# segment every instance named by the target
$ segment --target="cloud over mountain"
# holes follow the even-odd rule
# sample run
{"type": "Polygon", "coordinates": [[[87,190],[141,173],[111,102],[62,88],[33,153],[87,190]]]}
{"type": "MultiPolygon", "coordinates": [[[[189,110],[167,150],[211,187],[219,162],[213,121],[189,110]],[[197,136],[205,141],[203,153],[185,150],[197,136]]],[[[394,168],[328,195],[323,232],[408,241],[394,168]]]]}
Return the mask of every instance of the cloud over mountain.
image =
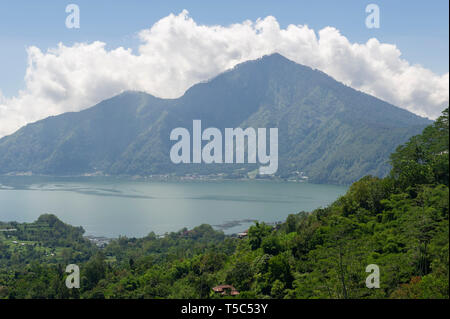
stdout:
{"type": "Polygon", "coordinates": [[[295,62],[321,70],[353,88],[361,90],[420,115],[435,118],[449,102],[449,74],[438,75],[419,65],[412,65],[401,57],[401,53],[395,45],[382,43],[373,38],[364,43],[352,43],[335,28],[327,27],[317,32],[307,26],[290,25],[283,30],[272,15],[256,21],[246,21],[228,26],[209,26],[197,24],[186,11],[176,15],[172,14],[159,20],[151,28],[138,32],[141,44],[137,52],[121,47],[107,51],[103,42],[79,43],[69,47],[62,44],[45,52],[34,46],[28,48],[28,65],[25,77],[26,87],[13,98],[5,98],[0,94],[0,137],[12,133],[24,124],[64,112],[80,110],[126,90],[139,90],[161,97],[179,97],[188,88],[197,82],[206,80],[242,62],[260,57],[277,51],[295,62]]]}

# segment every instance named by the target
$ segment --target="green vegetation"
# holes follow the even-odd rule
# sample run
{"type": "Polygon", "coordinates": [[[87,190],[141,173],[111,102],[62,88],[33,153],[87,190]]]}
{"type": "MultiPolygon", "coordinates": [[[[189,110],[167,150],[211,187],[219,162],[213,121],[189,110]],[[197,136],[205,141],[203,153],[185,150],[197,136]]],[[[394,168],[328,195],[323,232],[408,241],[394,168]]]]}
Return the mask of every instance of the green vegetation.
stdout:
{"type": "Polygon", "coordinates": [[[224,173],[227,178],[255,178],[256,164],[234,165],[177,165],[170,163],[170,149],[174,142],[169,140],[171,130],[177,127],[191,128],[193,119],[201,120],[204,127],[217,127],[223,132],[224,128],[270,128],[274,127],[279,129],[279,166],[277,177],[285,179],[298,179],[302,171],[311,182],[348,185],[366,175],[385,177],[390,170],[389,157],[396,147],[421,131],[432,122],[344,85],[321,72],[295,63],[277,54],[254,61],[243,63],[207,82],[194,85],[179,99],[160,99],[144,93],[128,92],[104,101],[93,107],[76,113],[67,113],[30,124],[11,135],[0,139],[0,174],[28,173],[61,176],[91,174],[142,176],[166,174],[211,174],[224,173]]]}
{"type": "Polygon", "coordinates": [[[211,288],[223,284],[233,285],[240,293],[239,298],[449,298],[449,118],[447,109],[435,123],[400,147],[391,156],[392,170],[386,178],[367,176],[352,185],[347,193],[331,205],[313,212],[290,215],[284,223],[274,228],[259,222],[249,229],[247,237],[241,239],[224,235],[206,224],[191,230],[184,229],[161,238],[152,234],[140,239],[122,237],[114,240],[101,250],[81,238],[82,230],[62,224],[53,216],[43,216],[33,224],[0,224],[0,228],[17,228],[16,232],[2,232],[0,239],[0,298],[221,298],[211,288]],[[81,289],[68,290],[64,285],[64,266],[70,261],[79,263],[81,271],[81,289]],[[380,267],[380,289],[365,288],[366,268],[371,263],[380,267]],[[36,244],[20,251],[9,242],[15,239],[36,244]],[[55,258],[45,259],[47,249],[55,249],[55,258]],[[28,248],[34,252],[25,259],[20,257],[28,248]],[[70,258],[65,259],[64,249],[71,249],[70,258]]]}

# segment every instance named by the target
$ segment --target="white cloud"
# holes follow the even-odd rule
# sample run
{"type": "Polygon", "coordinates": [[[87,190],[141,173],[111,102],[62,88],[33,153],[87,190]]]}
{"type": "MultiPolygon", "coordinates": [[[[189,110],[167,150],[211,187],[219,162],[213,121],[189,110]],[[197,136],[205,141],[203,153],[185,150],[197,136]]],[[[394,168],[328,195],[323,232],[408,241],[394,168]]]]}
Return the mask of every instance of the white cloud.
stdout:
{"type": "Polygon", "coordinates": [[[246,21],[228,26],[212,26],[198,25],[185,10],[178,15],[170,15],[160,20],[149,29],[139,32],[141,44],[136,55],[131,49],[119,48],[107,51],[103,42],[81,43],[69,47],[62,44],[45,52],[34,46],[28,48],[28,65],[25,77],[26,88],[12,98],[4,98],[0,91],[0,136],[12,133],[24,124],[64,112],[81,110],[125,90],[141,90],[160,97],[178,97],[193,84],[210,78],[244,61],[258,58],[266,54],[277,52],[296,62],[319,69],[350,86],[373,95],[423,116],[436,118],[449,101],[449,73],[440,76],[419,65],[412,65],[401,57],[401,53],[395,45],[381,43],[374,38],[362,44],[352,43],[335,28],[327,27],[317,33],[307,26],[291,25],[282,30],[276,19],[270,16],[256,21],[246,21]]]}

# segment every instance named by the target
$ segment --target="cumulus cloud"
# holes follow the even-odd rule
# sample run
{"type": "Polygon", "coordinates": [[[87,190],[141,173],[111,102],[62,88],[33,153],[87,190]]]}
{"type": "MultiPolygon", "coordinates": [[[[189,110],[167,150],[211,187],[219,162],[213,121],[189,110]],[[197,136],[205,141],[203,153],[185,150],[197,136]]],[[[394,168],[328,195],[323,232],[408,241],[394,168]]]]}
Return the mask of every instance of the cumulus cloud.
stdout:
{"type": "Polygon", "coordinates": [[[335,28],[327,27],[317,32],[305,25],[289,25],[286,29],[281,28],[276,19],[271,16],[255,21],[247,21],[227,26],[209,26],[197,24],[185,10],[177,15],[171,14],[155,23],[152,27],[138,33],[141,44],[137,52],[121,47],[107,51],[103,42],[79,43],[69,47],[62,44],[45,52],[34,46],[28,48],[28,65],[25,77],[25,88],[12,98],[4,98],[0,91],[0,136],[10,134],[25,124],[48,116],[70,111],[77,111],[91,106],[104,99],[127,90],[140,90],[160,97],[171,98],[180,96],[193,84],[206,80],[242,62],[277,52],[296,62],[321,70],[339,81],[422,116],[436,118],[448,103],[449,74],[439,75],[419,65],[412,65],[401,57],[401,53],[395,45],[382,43],[373,38],[364,43],[352,43],[335,28]]]}

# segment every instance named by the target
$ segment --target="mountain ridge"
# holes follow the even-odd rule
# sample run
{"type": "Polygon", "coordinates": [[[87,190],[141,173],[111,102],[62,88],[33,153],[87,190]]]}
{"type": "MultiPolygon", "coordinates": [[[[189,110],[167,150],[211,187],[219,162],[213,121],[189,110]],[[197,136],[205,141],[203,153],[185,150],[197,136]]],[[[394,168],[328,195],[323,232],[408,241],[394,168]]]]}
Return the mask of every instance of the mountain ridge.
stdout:
{"type": "Polygon", "coordinates": [[[193,119],[201,119],[203,127],[216,127],[220,129],[227,127],[279,127],[280,166],[277,175],[284,178],[294,178],[297,171],[305,172],[313,182],[347,184],[367,174],[383,176],[388,172],[389,166],[386,161],[393,150],[413,135],[419,134],[430,121],[338,82],[323,72],[296,63],[278,54],[273,54],[259,59],[242,63],[210,80],[193,85],[181,97],[174,99],[164,99],[142,92],[126,91],[79,112],[72,112],[50,117],[25,126],[13,134],[0,139],[0,174],[31,171],[35,174],[62,175],[101,172],[114,175],[148,175],[173,173],[177,174],[196,173],[200,174],[223,173],[236,177],[242,177],[257,167],[251,164],[239,165],[175,165],[170,162],[169,151],[172,144],[169,139],[170,130],[177,127],[191,128],[193,119]]]}

